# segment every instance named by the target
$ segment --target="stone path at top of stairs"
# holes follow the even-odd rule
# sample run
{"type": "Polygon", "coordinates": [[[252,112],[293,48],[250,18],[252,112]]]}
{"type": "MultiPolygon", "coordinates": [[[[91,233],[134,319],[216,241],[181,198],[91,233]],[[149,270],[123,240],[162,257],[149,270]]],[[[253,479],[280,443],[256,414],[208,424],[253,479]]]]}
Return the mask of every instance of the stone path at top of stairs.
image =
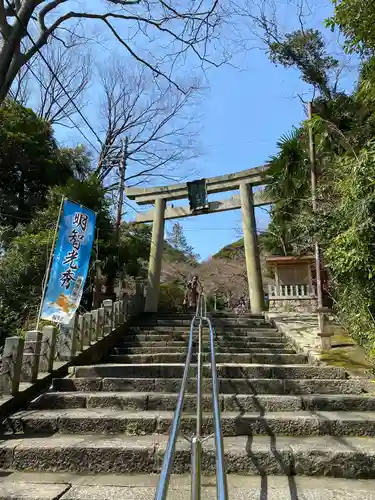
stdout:
{"type": "MultiPolygon", "coordinates": [[[[343,369],[309,365],[304,355],[298,354],[288,345],[283,336],[261,317],[214,317],[216,337],[220,401],[226,465],[234,498],[300,499],[361,498],[375,500],[373,481],[357,481],[361,479],[375,479],[375,396],[366,393],[366,380],[348,379],[343,369]],[[280,475],[283,486],[271,488],[267,496],[258,496],[268,480],[274,485],[280,475]],[[303,480],[298,476],[314,476],[315,486],[303,480]],[[324,480],[326,476],[338,479],[334,490],[332,479],[324,480]],[[261,476],[261,481],[251,476],[261,476]]],[[[14,415],[4,423],[5,430],[0,443],[0,498],[60,498],[64,499],[107,498],[145,500],[153,498],[154,486],[112,483],[112,492],[91,478],[83,485],[76,478],[97,473],[102,479],[111,474],[134,478],[134,474],[156,474],[160,471],[183,373],[190,320],[188,316],[144,315],[101,364],[75,367],[73,376],[54,380],[51,390],[34,401],[28,410],[14,415]],[[70,479],[61,479],[61,475],[70,474],[70,479]]],[[[186,435],[193,435],[195,428],[195,365],[193,360],[180,430],[186,435]]],[[[208,436],[213,431],[210,364],[207,357],[204,364],[203,433],[208,436]]],[[[180,475],[190,472],[190,451],[188,442],[181,438],[177,445],[172,473],[180,475]]],[[[202,466],[206,482],[215,474],[215,452],[213,439],[204,442],[202,466]]],[[[171,499],[188,498],[188,488],[178,486],[171,499]]],[[[206,498],[215,498],[215,487],[206,486],[206,498]]],[[[208,332],[204,331],[204,352],[208,356],[208,332]]]]}

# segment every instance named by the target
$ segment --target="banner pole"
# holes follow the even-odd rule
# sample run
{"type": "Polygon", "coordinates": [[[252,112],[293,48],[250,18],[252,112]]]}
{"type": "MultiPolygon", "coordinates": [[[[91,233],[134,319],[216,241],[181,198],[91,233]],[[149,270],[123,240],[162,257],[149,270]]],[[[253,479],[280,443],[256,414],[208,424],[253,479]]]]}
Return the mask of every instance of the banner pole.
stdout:
{"type": "Polygon", "coordinates": [[[62,196],[60,205],[59,212],[55,228],[54,236],[48,263],[46,271],[42,288],[42,295],[37,317],[36,330],[38,330],[40,321],[43,304],[45,297],[48,284],[49,276],[52,264],[55,247],[59,229],[61,216],[64,202],[65,200],[65,196],[62,196]]]}

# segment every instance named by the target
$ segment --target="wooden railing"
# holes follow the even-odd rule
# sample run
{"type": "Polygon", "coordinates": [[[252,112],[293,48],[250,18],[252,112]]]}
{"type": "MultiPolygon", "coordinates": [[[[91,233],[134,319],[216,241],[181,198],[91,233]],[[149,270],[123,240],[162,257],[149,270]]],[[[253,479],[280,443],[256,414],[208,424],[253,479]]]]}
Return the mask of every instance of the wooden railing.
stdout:
{"type": "Polygon", "coordinates": [[[70,328],[61,328],[60,332],[53,326],[44,326],[41,331],[27,331],[25,338],[14,336],[6,338],[1,360],[0,377],[0,397],[10,395],[15,396],[19,391],[21,382],[35,383],[41,373],[52,373],[55,362],[67,363],[80,353],[92,346],[108,335],[119,326],[127,322],[129,318],[143,311],[144,305],[143,285],[138,285],[134,295],[126,296],[121,300],[114,302],[110,300],[104,300],[101,308],[81,315],[76,315],[74,326],[70,328]]]}
{"type": "Polygon", "coordinates": [[[269,291],[269,298],[272,299],[282,298],[283,299],[296,299],[314,297],[315,295],[314,289],[309,285],[305,284],[287,285],[279,284],[281,285],[269,285],[268,289],[269,291]]]}

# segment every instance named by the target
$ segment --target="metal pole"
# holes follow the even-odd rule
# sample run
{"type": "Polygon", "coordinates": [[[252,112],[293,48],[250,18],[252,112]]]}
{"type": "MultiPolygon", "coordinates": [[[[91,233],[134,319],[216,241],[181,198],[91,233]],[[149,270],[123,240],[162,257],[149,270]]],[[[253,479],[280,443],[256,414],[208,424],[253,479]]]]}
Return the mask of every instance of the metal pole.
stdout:
{"type": "Polygon", "coordinates": [[[193,335],[195,324],[195,317],[191,324],[189,336],[188,351],[182,381],[175,412],[170,432],[167,447],[164,456],[162,468],[159,481],[154,499],[155,500],[166,500],[168,491],[170,477],[172,469],[172,465],[180,424],[185,392],[188,380],[193,349],[193,335]]]}
{"type": "Polygon", "coordinates": [[[202,332],[203,324],[202,320],[203,306],[203,297],[200,295],[201,311],[201,315],[199,325],[197,372],[197,388],[196,411],[196,434],[192,440],[191,447],[191,500],[201,500],[201,463],[202,443],[201,439],[202,421],[202,332]]]}
{"type": "MultiPolygon", "coordinates": [[[[308,102],[308,119],[310,120],[309,131],[309,151],[311,170],[311,188],[312,208],[314,214],[317,210],[316,191],[317,182],[316,163],[316,155],[315,140],[312,128],[311,122],[313,113],[312,110],[312,102],[308,102]]],[[[319,244],[317,239],[315,239],[315,256],[316,278],[317,294],[318,304],[318,308],[322,308],[323,304],[322,284],[321,275],[321,266],[320,251],[319,244]]]]}
{"type": "Polygon", "coordinates": [[[62,196],[57,220],[54,233],[53,242],[46,271],[42,288],[42,295],[37,318],[36,326],[36,330],[38,330],[39,326],[42,309],[48,283],[50,271],[52,264],[53,257],[58,233],[61,215],[65,198],[66,197],[62,196]]]}
{"type": "Polygon", "coordinates": [[[220,407],[219,388],[218,384],[215,354],[214,334],[211,322],[206,316],[205,320],[208,324],[210,335],[210,341],[209,339],[210,347],[211,368],[212,378],[212,398],[213,410],[214,430],[216,450],[216,476],[217,500],[228,500],[228,491],[227,480],[224,461],[224,446],[221,425],[220,407]]]}

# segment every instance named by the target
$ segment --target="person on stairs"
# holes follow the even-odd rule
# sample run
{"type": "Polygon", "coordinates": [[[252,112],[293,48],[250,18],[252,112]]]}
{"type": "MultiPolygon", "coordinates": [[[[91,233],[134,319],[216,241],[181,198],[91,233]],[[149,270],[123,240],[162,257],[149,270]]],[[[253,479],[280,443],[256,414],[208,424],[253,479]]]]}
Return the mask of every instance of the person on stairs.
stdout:
{"type": "Polygon", "coordinates": [[[185,294],[184,301],[184,307],[194,312],[197,306],[198,300],[199,295],[203,293],[203,287],[199,281],[198,276],[193,276],[193,278],[188,282],[187,287],[185,294]]]}

